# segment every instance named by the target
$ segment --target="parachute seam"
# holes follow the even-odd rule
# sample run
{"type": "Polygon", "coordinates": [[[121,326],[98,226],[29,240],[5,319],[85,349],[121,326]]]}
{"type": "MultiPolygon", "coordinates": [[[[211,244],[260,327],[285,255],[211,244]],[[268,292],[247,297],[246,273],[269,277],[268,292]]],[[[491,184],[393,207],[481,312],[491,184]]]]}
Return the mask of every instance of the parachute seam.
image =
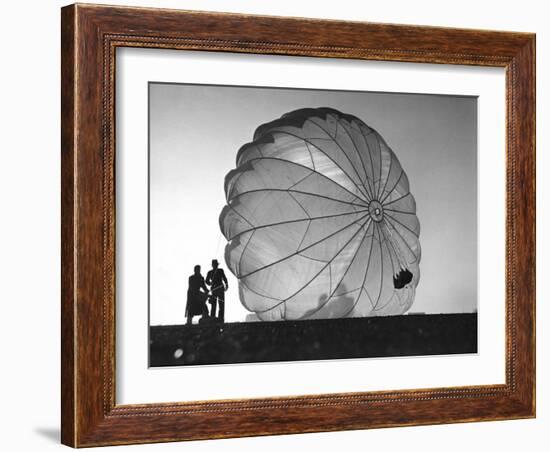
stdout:
{"type": "MultiPolygon", "coordinates": [[[[376,182],[380,183],[382,166],[382,158],[381,153],[380,151],[379,160],[379,178],[377,179],[375,178],[374,171],[374,166],[372,170],[373,178],[373,193],[378,193],[380,187],[376,188],[376,182]]],[[[367,142],[367,146],[369,150],[369,154],[371,157],[371,162],[373,165],[372,160],[372,153],[370,145],[368,143],[368,139],[367,141],[365,137],[365,141],[367,142]]],[[[375,140],[378,144],[379,149],[382,149],[379,145],[379,140],[375,140]]]]}
{"type": "MultiPolygon", "coordinates": [[[[307,316],[309,317],[324,308],[333,297],[337,290],[340,285],[346,276],[352,264],[350,264],[346,270],[345,274],[343,275],[338,284],[327,300],[322,305],[317,307],[318,308],[307,316]]],[[[365,234],[361,240],[361,243],[357,249],[353,259],[363,245],[364,242],[367,237],[372,237],[372,234],[365,234]]],[[[360,291],[364,290],[362,286],[361,287],[342,293],[338,296],[340,297],[359,290],[360,291]]],[[[344,317],[354,310],[359,299],[357,298],[353,304],[351,309],[343,316],[344,317]]],[[[372,223],[372,221],[367,228],[367,232],[370,227],[372,223]]],[[[358,293],[361,295],[361,292],[358,293]]],[[[371,247],[372,250],[372,244],[371,247]]]]}
{"type": "MultiPolygon", "coordinates": [[[[364,172],[365,179],[367,179],[368,178],[366,168],[362,157],[361,154],[358,149],[355,141],[350,133],[347,128],[345,123],[343,123],[342,126],[348,136],[354,147],[364,172]]],[[[369,189],[363,184],[364,187],[368,195],[370,196],[371,200],[375,198],[372,193],[369,193],[369,189]]],[[[362,135],[362,131],[359,131],[359,134],[362,135]]],[[[345,121],[344,117],[341,121],[345,121]]],[[[350,122],[350,126],[351,128],[351,124],[350,122]]],[[[367,181],[362,181],[365,182],[367,181]]]]}
{"type": "Polygon", "coordinates": [[[382,155],[382,147],[379,140],[377,140],[377,145],[379,149],[379,156],[380,160],[379,171],[379,176],[378,181],[379,185],[377,193],[379,192],[381,184],[382,178],[382,164],[383,160],[382,155]]]}
{"type": "Polygon", "coordinates": [[[306,142],[304,142],[305,145],[308,152],[309,153],[312,166],[314,172],[315,171],[316,173],[315,163],[313,157],[313,155],[310,148],[309,149],[309,144],[306,142]]]}
{"type": "Polygon", "coordinates": [[[242,281],[242,283],[246,288],[248,290],[261,297],[277,301],[283,301],[277,298],[268,296],[260,293],[250,287],[246,282],[247,281],[241,280],[239,280],[239,284],[242,281]]]}
{"type": "MultiPolygon", "coordinates": [[[[289,300],[294,297],[301,292],[307,287],[324,271],[327,267],[347,246],[355,237],[361,230],[364,225],[361,226],[346,243],[329,261],[327,261],[325,266],[317,273],[304,285],[296,292],[292,294],[283,301],[284,304],[289,300]]],[[[358,223],[364,219],[369,215],[367,214],[362,217],[339,231],[337,231],[329,236],[330,237],[353,225],[358,223]]],[[[282,260],[285,260],[296,255],[300,255],[302,256],[301,252],[305,250],[299,250],[299,251],[287,257],[282,260]]],[[[309,246],[304,249],[308,249],[319,243],[326,239],[324,239],[309,246]]],[[[257,311],[263,313],[273,309],[278,306],[277,305],[265,311],[257,311]]],[[[276,264],[280,262],[276,262],[276,264]]]]}
{"type": "MultiPolygon", "coordinates": [[[[257,158],[249,160],[249,162],[255,161],[266,160],[273,160],[283,162],[303,168],[313,172],[313,173],[317,174],[323,178],[336,185],[346,192],[348,193],[356,199],[364,201],[354,193],[342,185],[316,170],[312,170],[312,169],[306,166],[296,162],[283,159],[275,157],[263,157],[261,158],[257,158]]],[[[240,196],[240,195],[249,192],[243,192],[236,196],[240,196]]],[[[365,207],[369,206],[366,202],[365,207]]],[[[229,199],[232,200],[233,198],[229,199]]]]}
{"type": "Polygon", "coordinates": [[[303,218],[301,219],[290,220],[258,226],[252,226],[252,229],[248,229],[241,232],[230,238],[230,240],[237,238],[244,234],[248,233],[248,232],[266,228],[276,226],[287,224],[297,223],[305,221],[309,221],[323,219],[339,217],[343,216],[352,215],[368,211],[368,209],[362,209],[362,210],[350,212],[329,215],[323,216],[303,218]]]}
{"type": "Polygon", "coordinates": [[[305,213],[308,218],[309,219],[311,220],[312,218],[307,211],[301,204],[294,196],[290,191],[287,191],[288,195],[297,203],[301,210],[305,213]]]}
{"type": "MultiPolygon", "coordinates": [[[[238,273],[240,274],[242,259],[242,258],[246,251],[256,231],[257,230],[252,230],[252,232],[250,236],[239,257],[238,273]]],[[[238,277],[239,281],[241,278],[239,275],[238,277]]]]}
{"type": "Polygon", "coordinates": [[[347,295],[354,292],[358,291],[362,289],[363,288],[359,287],[355,289],[354,289],[344,292],[340,293],[338,296],[342,296],[347,295]]]}
{"type": "Polygon", "coordinates": [[[255,228],[255,226],[249,221],[240,213],[230,204],[228,204],[228,206],[232,212],[233,212],[251,226],[251,228],[255,228]]]}
{"type": "MultiPolygon", "coordinates": [[[[369,251],[369,256],[367,260],[367,263],[363,279],[361,286],[361,290],[357,296],[351,308],[345,313],[343,317],[347,317],[351,312],[353,312],[359,300],[363,290],[364,290],[368,297],[372,309],[372,302],[368,293],[364,288],[368,271],[370,267],[371,257],[372,256],[373,240],[371,240],[371,245],[369,251]]],[[[374,230],[371,236],[374,240],[374,230]]],[[[373,222],[370,223],[373,225],[373,222]]]]}
{"type": "Polygon", "coordinates": [[[368,136],[373,133],[371,128],[371,133],[364,135],[362,132],[361,134],[368,152],[370,163],[371,161],[371,166],[370,166],[372,178],[370,181],[372,186],[371,187],[371,193],[375,194],[374,193],[375,191],[374,180],[375,176],[374,175],[374,164],[372,158],[370,145],[368,143],[367,136],[368,136]]]}
{"type": "MultiPolygon", "coordinates": [[[[299,291],[293,294],[284,300],[285,304],[290,298],[292,298],[302,291],[308,286],[328,267],[330,268],[330,265],[336,258],[352,241],[360,232],[364,225],[364,223],[353,235],[346,243],[332,258],[325,262],[326,264],[321,270],[302,287],[301,287],[299,291]]],[[[366,217],[366,215],[361,218],[358,222],[366,217]]],[[[306,257],[308,256],[303,256],[306,257]]],[[[312,259],[315,260],[317,259],[312,259]]]]}
{"type": "Polygon", "coordinates": [[[378,198],[376,199],[381,199],[384,192],[386,190],[389,179],[393,165],[394,157],[392,154],[393,154],[393,152],[388,146],[388,150],[390,151],[390,164],[389,168],[384,185],[384,186],[380,192],[379,191],[378,198]]]}
{"type": "MultiPolygon", "coordinates": [[[[357,189],[361,195],[365,195],[358,187],[356,183],[348,172],[341,167],[334,159],[330,157],[327,153],[314,143],[309,140],[314,139],[319,139],[317,138],[304,138],[290,132],[277,130],[276,133],[286,134],[294,137],[300,140],[304,141],[304,143],[309,144],[316,149],[335,165],[346,177],[357,189]]],[[[353,170],[353,166],[349,160],[349,157],[346,156],[353,170]]],[[[334,140],[327,139],[327,141],[335,142],[338,145],[334,140]]],[[[331,135],[326,132],[325,133],[330,137],[331,135]]],[[[279,159],[285,161],[289,160],[279,159]]],[[[323,131],[323,128],[319,126],[323,131]]],[[[312,120],[311,122],[315,124],[312,120]]],[[[367,202],[370,200],[366,200],[367,202]]]]}
{"type": "MultiPolygon", "coordinates": [[[[361,178],[350,158],[340,144],[336,141],[336,133],[334,137],[331,137],[330,133],[323,127],[319,124],[314,121],[310,120],[308,121],[312,123],[322,130],[326,135],[332,138],[332,142],[334,142],[342,152],[345,156],[348,162],[358,178],[362,182],[361,178]]],[[[357,183],[354,182],[349,175],[348,176],[352,181],[361,194],[367,198],[367,201],[370,201],[368,194],[360,189],[357,183]]],[[[338,130],[338,121],[336,121],[336,131],[338,130]]],[[[343,172],[347,175],[343,168],[338,165],[343,172]]],[[[325,152],[321,151],[326,154],[328,158],[328,156],[325,152]]],[[[314,137],[310,139],[315,139],[314,137]]],[[[313,145],[316,147],[318,146],[313,145]]],[[[328,113],[327,116],[328,118],[328,113]]],[[[326,118],[325,121],[326,123],[326,118]]]]}
{"type": "MultiPolygon", "coordinates": [[[[390,205],[398,201],[399,201],[407,196],[411,194],[409,190],[408,192],[396,199],[389,202],[385,204],[382,203],[386,211],[386,206],[390,205]]],[[[412,195],[411,196],[412,198],[412,195]]],[[[414,200],[414,197],[413,198],[414,200]]]]}
{"type": "MultiPolygon", "coordinates": [[[[299,184],[305,180],[312,175],[314,171],[311,171],[311,172],[299,180],[288,188],[287,190],[279,189],[277,190],[286,191],[292,191],[292,188],[299,184]]],[[[247,193],[253,192],[251,191],[249,192],[244,192],[247,193]]],[[[253,191],[258,191],[259,190],[255,190],[253,191]]]]}
{"type": "MultiPolygon", "coordinates": [[[[330,263],[328,262],[330,261],[315,258],[306,255],[301,253],[302,252],[298,252],[296,255],[307,259],[312,261],[317,262],[324,264],[330,263]]],[[[288,297],[287,299],[281,300],[282,301],[287,301],[288,297]]]]}
{"type": "MultiPolygon", "coordinates": [[[[228,204],[231,199],[232,201],[232,194],[234,191],[240,179],[247,171],[240,166],[239,166],[232,171],[236,171],[239,170],[239,174],[235,181],[233,183],[229,191],[226,195],[227,200],[228,204]]],[[[229,172],[228,175],[230,174],[229,172]]]]}
{"type": "Polygon", "coordinates": [[[311,225],[311,219],[309,219],[306,229],[299,244],[298,245],[298,249],[300,249],[303,243],[311,225]]]}
{"type": "Polygon", "coordinates": [[[402,211],[391,209],[383,209],[386,211],[402,214],[411,215],[415,215],[415,212],[410,212],[402,211]]]}
{"type": "MultiPolygon", "coordinates": [[[[274,188],[265,188],[261,189],[256,189],[240,193],[230,200],[233,201],[237,199],[242,196],[252,193],[267,191],[284,192],[289,192],[307,195],[310,196],[323,198],[329,200],[340,203],[350,205],[356,207],[362,207],[368,210],[368,205],[361,203],[357,203],[346,201],[339,199],[316,193],[297,190],[290,188],[286,189],[274,188]]],[[[313,172],[305,178],[298,182],[291,187],[293,187],[300,183],[308,177],[311,176],[313,172]]]]}
{"type": "Polygon", "coordinates": [[[255,142],[255,145],[260,155],[261,156],[263,157],[264,155],[261,149],[261,148],[257,142],[255,142]]]}
{"type": "MultiPolygon", "coordinates": [[[[331,289],[329,296],[325,302],[321,305],[317,307],[314,311],[309,313],[306,318],[310,318],[314,314],[318,312],[328,304],[333,297],[335,293],[338,289],[352,266],[366,238],[369,237],[368,232],[369,229],[372,224],[372,219],[370,222],[360,243],[356,250],[352,259],[346,270],[333,291],[331,289]]],[[[354,292],[356,289],[353,290],[346,293],[354,292]]],[[[345,293],[338,296],[341,296],[347,294],[345,293]]],[[[363,228],[366,225],[362,225],[363,228]]]]}
{"type": "MultiPolygon", "coordinates": [[[[393,189],[389,190],[387,194],[380,202],[383,206],[386,200],[395,189],[403,176],[404,172],[403,168],[401,166],[401,170],[400,175],[396,182],[392,188],[393,189]]],[[[407,194],[410,193],[410,190],[409,190],[407,194]]]]}
{"type": "MultiPolygon", "coordinates": [[[[298,253],[298,255],[308,258],[312,260],[322,262],[326,264],[320,271],[316,274],[303,286],[296,292],[285,299],[283,302],[285,304],[292,298],[294,297],[302,291],[314,281],[332,262],[347,246],[355,237],[360,231],[364,225],[361,226],[346,243],[332,258],[327,261],[321,261],[298,253]]],[[[278,306],[275,306],[266,311],[266,312],[273,309],[278,306]]],[[[366,217],[366,215],[357,221],[358,222],[366,217]]],[[[265,311],[259,311],[262,313],[265,311]]]]}
{"type": "Polygon", "coordinates": [[[240,276],[241,277],[246,277],[257,272],[269,267],[277,264],[304,251],[333,236],[341,232],[349,227],[365,218],[368,214],[366,215],[340,229],[332,233],[316,242],[301,250],[298,250],[294,253],[280,260],[253,271],[246,275],[240,276]]]}

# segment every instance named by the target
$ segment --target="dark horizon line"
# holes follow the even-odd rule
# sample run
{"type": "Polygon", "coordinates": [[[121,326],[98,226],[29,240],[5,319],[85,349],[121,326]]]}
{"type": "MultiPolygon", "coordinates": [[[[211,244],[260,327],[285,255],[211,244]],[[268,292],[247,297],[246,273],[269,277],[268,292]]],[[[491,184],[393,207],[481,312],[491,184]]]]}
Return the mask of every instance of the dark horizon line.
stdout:
{"type": "Polygon", "coordinates": [[[446,316],[470,314],[478,314],[477,308],[476,310],[472,311],[445,313],[434,313],[414,312],[397,315],[375,316],[352,317],[330,318],[306,319],[269,320],[265,321],[259,319],[254,321],[243,321],[216,323],[206,325],[202,325],[198,323],[193,323],[191,326],[184,323],[168,324],[157,324],[153,325],[149,324],[149,328],[156,327],[180,327],[184,326],[186,327],[190,326],[203,327],[218,327],[231,324],[272,324],[281,323],[304,322],[329,321],[348,320],[359,320],[379,318],[411,317],[418,316],[426,317],[431,316],[446,316]]]}

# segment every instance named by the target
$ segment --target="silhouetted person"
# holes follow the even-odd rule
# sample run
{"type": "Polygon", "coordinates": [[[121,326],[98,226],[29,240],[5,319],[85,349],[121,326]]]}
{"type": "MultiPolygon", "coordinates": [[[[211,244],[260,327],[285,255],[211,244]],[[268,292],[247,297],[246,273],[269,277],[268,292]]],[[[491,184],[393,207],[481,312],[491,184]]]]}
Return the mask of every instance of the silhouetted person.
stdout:
{"type": "Polygon", "coordinates": [[[194,267],[194,274],[189,277],[189,282],[187,296],[186,310],[185,314],[187,318],[187,324],[191,324],[193,316],[197,315],[206,316],[208,315],[208,310],[206,305],[206,301],[208,297],[208,290],[205,284],[204,278],[200,272],[201,268],[199,264],[194,267]]]}
{"type": "Polygon", "coordinates": [[[211,304],[211,317],[216,317],[216,307],[218,303],[219,305],[218,317],[223,323],[224,319],[224,310],[225,292],[228,288],[228,282],[223,270],[219,266],[218,262],[215,258],[212,262],[212,269],[207,273],[206,282],[210,287],[211,295],[208,302],[211,304]]]}

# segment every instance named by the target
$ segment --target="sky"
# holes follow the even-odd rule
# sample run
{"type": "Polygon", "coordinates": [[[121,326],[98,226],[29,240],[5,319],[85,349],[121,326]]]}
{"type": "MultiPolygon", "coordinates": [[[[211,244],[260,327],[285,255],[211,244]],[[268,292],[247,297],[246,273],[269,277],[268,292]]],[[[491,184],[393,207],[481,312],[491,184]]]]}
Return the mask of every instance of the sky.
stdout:
{"type": "Polygon", "coordinates": [[[150,325],[180,324],[185,322],[187,281],[195,265],[201,265],[203,276],[210,268],[210,260],[217,258],[228,277],[230,289],[226,294],[226,322],[245,321],[250,313],[240,303],[237,290],[238,282],[225,265],[223,256],[226,240],[220,232],[218,218],[225,203],[224,177],[234,167],[238,148],[251,140],[257,127],[293,110],[309,107],[329,107],[356,116],[378,131],[395,153],[409,179],[411,192],[416,200],[418,217],[421,227],[420,240],[422,251],[420,280],[411,312],[439,313],[472,312],[477,308],[477,103],[476,97],[247,87],[149,83],[149,211],[150,325]]]}

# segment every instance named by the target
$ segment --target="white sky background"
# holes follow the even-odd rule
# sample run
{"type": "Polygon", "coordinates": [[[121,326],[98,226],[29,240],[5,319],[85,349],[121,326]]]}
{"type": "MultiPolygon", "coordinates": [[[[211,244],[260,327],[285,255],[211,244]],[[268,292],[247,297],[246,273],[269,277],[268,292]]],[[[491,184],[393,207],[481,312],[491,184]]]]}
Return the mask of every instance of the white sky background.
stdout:
{"type": "Polygon", "coordinates": [[[476,98],[468,97],[335,91],[211,86],[151,83],[150,88],[150,155],[150,325],[183,323],[188,279],[197,263],[201,265],[203,276],[209,270],[211,259],[217,258],[226,271],[230,288],[226,295],[226,322],[244,321],[248,313],[238,299],[237,280],[226,267],[223,257],[226,240],[219,230],[218,217],[225,203],[223,184],[225,175],[234,168],[237,150],[245,143],[251,141],[256,127],[295,109],[310,107],[330,107],[356,116],[378,131],[394,151],[409,179],[411,192],[416,199],[422,252],[420,281],[411,311],[431,313],[473,312],[477,305],[477,205],[476,98]]]}

